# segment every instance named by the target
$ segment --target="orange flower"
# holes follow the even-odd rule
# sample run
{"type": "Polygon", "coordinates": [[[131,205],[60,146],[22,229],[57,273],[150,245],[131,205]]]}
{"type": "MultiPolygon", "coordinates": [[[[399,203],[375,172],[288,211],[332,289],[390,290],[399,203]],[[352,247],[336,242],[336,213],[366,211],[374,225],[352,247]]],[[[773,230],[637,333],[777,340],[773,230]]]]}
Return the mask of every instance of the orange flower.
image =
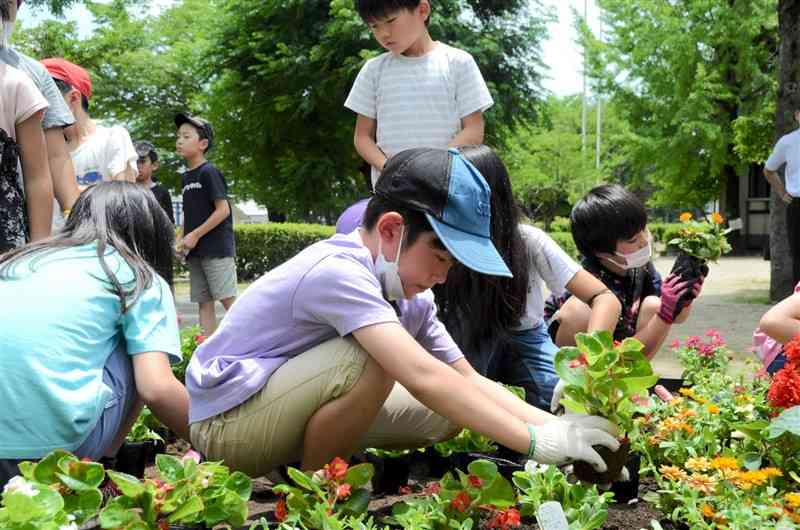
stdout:
{"type": "Polygon", "coordinates": [[[800,493],[792,492],[784,494],[784,500],[787,506],[793,509],[800,508],[800,493]]]}
{"type": "Polygon", "coordinates": [[[688,222],[693,218],[692,214],[688,212],[685,212],[681,214],[679,218],[681,222],[688,222]]]}
{"type": "Polygon", "coordinates": [[[711,467],[718,470],[724,470],[722,469],[733,470],[738,470],[739,466],[736,458],[728,457],[717,457],[711,460],[711,467]]]}
{"type": "Polygon", "coordinates": [[[676,466],[671,466],[663,465],[659,467],[659,472],[666,478],[670,480],[675,481],[683,480],[687,479],[687,475],[685,471],[676,466]]]}
{"type": "Polygon", "coordinates": [[[720,411],[719,407],[713,404],[709,404],[707,407],[708,412],[712,414],[718,414],[721,412],[720,411]]]}
{"type": "Polygon", "coordinates": [[[288,516],[288,511],[285,499],[281,499],[276,503],[275,510],[275,517],[278,522],[284,521],[288,516]]]}
{"type": "Polygon", "coordinates": [[[329,481],[337,481],[342,479],[346,476],[349,464],[339,457],[335,457],[329,464],[325,464],[324,471],[325,478],[329,481]]]}
{"type": "Polygon", "coordinates": [[[711,467],[711,462],[707,458],[703,457],[692,457],[687,460],[685,464],[686,468],[693,471],[708,471],[711,467]]]}
{"type": "Polygon", "coordinates": [[[351,493],[351,484],[342,484],[336,487],[336,493],[337,499],[343,499],[349,497],[351,493]]]}
{"type": "Polygon", "coordinates": [[[702,514],[704,518],[711,519],[715,516],[716,512],[714,510],[709,504],[705,503],[701,506],[701,508],[702,514]]]}
{"type": "Polygon", "coordinates": [[[716,486],[716,480],[708,475],[699,473],[694,473],[689,477],[688,482],[691,487],[705,494],[713,494],[716,486]]]}
{"type": "Polygon", "coordinates": [[[711,216],[712,221],[716,224],[720,225],[724,223],[724,217],[717,212],[714,212],[711,216]]]}
{"type": "Polygon", "coordinates": [[[469,495],[466,491],[461,491],[451,502],[451,507],[458,511],[462,513],[465,512],[471,503],[471,499],[469,495]]]}
{"type": "Polygon", "coordinates": [[[784,475],[780,469],[772,467],[762,468],[761,471],[767,479],[781,477],[784,475]]]}

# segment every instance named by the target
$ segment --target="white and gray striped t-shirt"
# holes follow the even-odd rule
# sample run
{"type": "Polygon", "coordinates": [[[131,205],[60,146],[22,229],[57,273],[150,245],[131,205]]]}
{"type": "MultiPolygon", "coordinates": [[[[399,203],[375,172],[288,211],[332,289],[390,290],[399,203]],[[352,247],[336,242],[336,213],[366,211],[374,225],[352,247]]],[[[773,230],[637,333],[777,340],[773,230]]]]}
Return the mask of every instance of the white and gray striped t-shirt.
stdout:
{"type": "MultiPolygon", "coordinates": [[[[477,111],[483,112],[494,103],[476,63],[470,54],[442,43],[437,43],[433,50],[421,57],[409,57],[388,52],[366,62],[359,73],[344,105],[352,111],[377,121],[376,143],[387,157],[409,148],[420,147],[444,148],[461,129],[461,119],[477,111]]],[[[380,173],[372,167],[373,187],[380,173]]]]}

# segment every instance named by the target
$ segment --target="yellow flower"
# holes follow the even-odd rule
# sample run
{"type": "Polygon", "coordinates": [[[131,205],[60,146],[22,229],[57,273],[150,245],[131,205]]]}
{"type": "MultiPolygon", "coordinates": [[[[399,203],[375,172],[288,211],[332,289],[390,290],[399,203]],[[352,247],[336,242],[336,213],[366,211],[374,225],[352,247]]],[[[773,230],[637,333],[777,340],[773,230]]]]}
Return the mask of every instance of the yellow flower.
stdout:
{"type": "Polygon", "coordinates": [[[712,507],[708,504],[704,503],[701,508],[702,513],[703,517],[707,518],[708,519],[712,519],[715,515],[716,513],[712,507]]]}
{"type": "Polygon", "coordinates": [[[768,467],[761,470],[761,471],[767,479],[781,477],[784,475],[780,469],[772,467],[768,467]]]}
{"type": "Polygon", "coordinates": [[[784,501],[790,508],[795,509],[800,508],[800,493],[795,492],[791,492],[784,495],[784,501]]]}
{"type": "Polygon", "coordinates": [[[687,460],[685,464],[686,468],[693,471],[708,471],[711,467],[711,462],[705,457],[692,457],[687,460]]]}
{"type": "Polygon", "coordinates": [[[709,404],[707,407],[708,412],[712,414],[718,414],[721,412],[720,411],[719,407],[713,404],[709,404]]]}
{"type": "Polygon", "coordinates": [[[711,217],[712,220],[715,224],[720,225],[724,223],[724,219],[718,212],[714,212],[711,217]]]}
{"type": "Polygon", "coordinates": [[[715,457],[711,462],[711,467],[718,470],[738,470],[739,466],[736,458],[728,457],[715,457]]]}
{"type": "Polygon", "coordinates": [[[688,212],[685,212],[681,214],[679,218],[681,222],[687,222],[691,220],[692,218],[692,214],[688,212]]]}
{"type": "Polygon", "coordinates": [[[723,468],[719,469],[720,475],[723,479],[728,480],[735,482],[739,477],[742,472],[737,469],[727,469],[723,468]]]}
{"type": "Polygon", "coordinates": [[[674,466],[663,465],[659,467],[659,471],[663,476],[669,480],[676,481],[683,480],[687,479],[687,475],[685,471],[678,467],[674,466]]]}
{"type": "MultiPolygon", "coordinates": [[[[713,494],[716,486],[716,480],[708,475],[699,473],[694,473],[689,477],[688,482],[690,486],[699,491],[706,494],[713,494]]],[[[688,468],[688,461],[687,466],[688,468]]]]}
{"type": "Polygon", "coordinates": [[[679,389],[679,393],[685,396],[689,397],[693,397],[694,395],[694,390],[690,388],[683,387],[679,389]]]}
{"type": "Polygon", "coordinates": [[[767,474],[762,470],[758,470],[752,471],[741,472],[738,477],[733,480],[734,484],[742,490],[750,490],[752,487],[762,485],[766,483],[768,478],[767,474]]]}

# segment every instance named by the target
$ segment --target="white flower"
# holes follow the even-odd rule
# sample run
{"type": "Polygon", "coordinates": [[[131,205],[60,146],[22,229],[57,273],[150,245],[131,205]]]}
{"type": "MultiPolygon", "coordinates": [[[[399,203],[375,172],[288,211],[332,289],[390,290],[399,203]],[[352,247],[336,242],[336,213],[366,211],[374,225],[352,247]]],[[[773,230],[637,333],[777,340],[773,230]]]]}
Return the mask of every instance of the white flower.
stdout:
{"type": "Polygon", "coordinates": [[[33,497],[37,495],[38,491],[33,484],[29,482],[22,476],[15,476],[8,482],[4,488],[3,493],[20,493],[29,497],[33,497]]]}
{"type": "Polygon", "coordinates": [[[78,530],[78,526],[75,522],[71,522],[71,523],[67,525],[63,525],[59,527],[59,530],[78,530]]]}
{"type": "Polygon", "coordinates": [[[525,465],[525,471],[530,474],[533,475],[546,472],[545,471],[551,466],[543,464],[539,464],[533,460],[528,460],[525,465]]]}

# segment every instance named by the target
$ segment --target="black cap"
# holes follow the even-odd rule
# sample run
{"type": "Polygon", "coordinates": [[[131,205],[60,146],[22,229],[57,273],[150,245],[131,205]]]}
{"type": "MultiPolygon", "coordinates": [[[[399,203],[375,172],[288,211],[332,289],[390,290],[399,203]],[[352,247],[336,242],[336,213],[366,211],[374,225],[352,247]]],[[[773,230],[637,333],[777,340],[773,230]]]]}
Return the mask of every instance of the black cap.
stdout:
{"type": "Polygon", "coordinates": [[[158,155],[155,146],[151,142],[142,140],[135,143],[134,147],[137,154],[139,158],[149,157],[153,162],[158,161],[158,155]]]}
{"type": "Polygon", "coordinates": [[[400,152],[388,160],[375,186],[375,195],[424,214],[441,241],[453,257],[472,270],[485,274],[511,277],[511,273],[491,241],[491,192],[488,184],[477,168],[461,156],[456,149],[415,148],[400,152]]]}
{"type": "Polygon", "coordinates": [[[208,144],[206,151],[211,151],[214,141],[214,131],[210,123],[203,118],[190,115],[186,113],[178,113],[175,117],[174,121],[177,128],[184,124],[188,123],[196,128],[201,139],[208,139],[208,144]]]}

